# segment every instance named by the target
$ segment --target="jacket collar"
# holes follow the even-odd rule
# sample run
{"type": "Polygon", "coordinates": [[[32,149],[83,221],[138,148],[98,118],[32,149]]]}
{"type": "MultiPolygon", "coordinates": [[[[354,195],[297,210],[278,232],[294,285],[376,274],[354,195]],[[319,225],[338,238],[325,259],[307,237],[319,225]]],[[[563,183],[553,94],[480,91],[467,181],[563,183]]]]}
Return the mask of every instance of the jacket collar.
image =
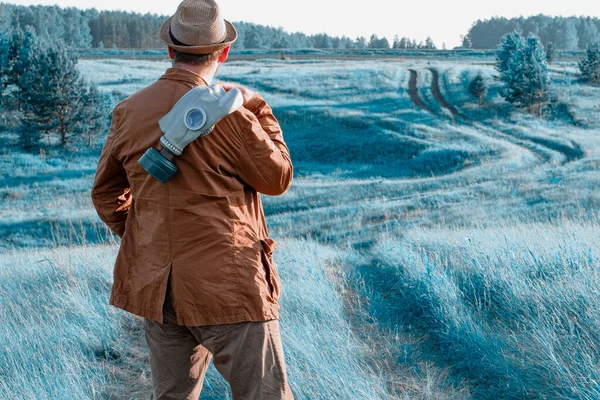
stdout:
{"type": "Polygon", "coordinates": [[[184,82],[189,83],[195,86],[209,86],[205,79],[201,76],[191,71],[180,68],[168,68],[164,74],[160,78],[160,80],[164,79],[169,80],[181,81],[184,82]]]}

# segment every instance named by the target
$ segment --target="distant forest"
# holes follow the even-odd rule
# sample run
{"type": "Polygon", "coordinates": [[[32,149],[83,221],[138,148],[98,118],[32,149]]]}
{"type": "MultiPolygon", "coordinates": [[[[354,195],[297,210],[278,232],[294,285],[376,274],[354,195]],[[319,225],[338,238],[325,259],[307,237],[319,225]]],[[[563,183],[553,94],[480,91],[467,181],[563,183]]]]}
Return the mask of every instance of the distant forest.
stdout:
{"type": "MultiPolygon", "coordinates": [[[[119,11],[100,11],[93,9],[62,8],[57,6],[23,6],[4,3],[0,3],[0,32],[10,32],[17,28],[23,30],[32,29],[37,37],[62,41],[66,46],[80,48],[103,48],[140,49],[159,48],[165,46],[158,37],[158,30],[167,17],[154,14],[143,14],[119,11]]],[[[393,48],[394,43],[390,44],[386,38],[380,38],[375,35],[353,39],[345,36],[336,37],[325,34],[307,35],[303,33],[287,33],[284,29],[243,22],[234,22],[240,38],[233,45],[233,49],[245,49],[324,48],[393,48]]],[[[406,44],[419,48],[419,44],[404,37],[404,41],[397,40],[395,45],[406,44]]],[[[420,47],[432,46],[433,42],[429,40],[420,47]]]]}
{"type": "MultiPolygon", "coordinates": [[[[159,39],[157,33],[162,23],[167,17],[154,14],[143,14],[119,11],[100,11],[93,9],[62,8],[57,6],[23,6],[0,3],[0,32],[10,32],[16,29],[26,30],[31,28],[38,37],[53,40],[59,40],[69,47],[86,48],[151,49],[165,46],[159,39]]],[[[539,37],[544,45],[552,41],[558,49],[574,50],[586,48],[590,44],[599,41],[600,19],[587,17],[552,17],[540,15],[526,18],[522,17],[510,19],[496,17],[489,20],[479,20],[473,24],[463,41],[463,47],[478,49],[496,49],[506,33],[517,31],[525,35],[532,33],[539,37]]],[[[322,34],[309,35],[302,33],[290,33],[278,28],[245,22],[234,22],[240,37],[233,45],[233,49],[387,49],[436,49],[435,45],[429,37],[425,42],[417,43],[415,39],[394,37],[392,41],[374,34],[369,37],[350,38],[345,36],[339,37],[322,34]]]]}
{"type": "Polygon", "coordinates": [[[478,49],[490,49],[498,47],[504,35],[516,31],[526,36],[533,33],[540,38],[541,42],[545,45],[551,42],[559,49],[571,50],[584,49],[600,40],[600,19],[589,17],[551,17],[543,15],[539,15],[526,18],[522,17],[509,19],[498,17],[487,20],[479,20],[473,24],[463,41],[463,46],[478,49]]]}

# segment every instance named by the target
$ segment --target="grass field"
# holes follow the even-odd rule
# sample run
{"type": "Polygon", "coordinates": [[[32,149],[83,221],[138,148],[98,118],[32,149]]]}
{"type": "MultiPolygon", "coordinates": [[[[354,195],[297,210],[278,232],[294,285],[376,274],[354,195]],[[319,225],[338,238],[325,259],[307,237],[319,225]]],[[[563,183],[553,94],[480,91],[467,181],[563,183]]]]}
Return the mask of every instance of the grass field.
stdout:
{"type": "MultiPolygon", "coordinates": [[[[281,326],[291,387],[297,399],[600,399],[599,227],[600,183],[600,88],[579,83],[575,61],[561,61],[552,66],[553,93],[543,118],[527,115],[501,100],[493,65],[475,60],[363,60],[233,61],[221,67],[219,78],[253,87],[268,100],[282,125],[295,168],[294,185],[281,197],[263,196],[269,231],[281,243],[275,257],[283,284],[281,326]],[[466,92],[468,83],[480,71],[489,79],[490,90],[482,106],[466,92]]],[[[3,131],[0,161],[0,330],[0,399],[147,399],[150,375],[139,320],[107,305],[112,266],[118,244],[95,216],[89,193],[102,138],[95,149],[49,150],[42,154],[28,154],[17,149],[15,134],[3,131]]],[[[170,64],[164,62],[103,59],[79,62],[84,75],[118,100],[157,79],[170,64]]],[[[227,386],[212,366],[201,399],[230,399],[227,386]]]]}

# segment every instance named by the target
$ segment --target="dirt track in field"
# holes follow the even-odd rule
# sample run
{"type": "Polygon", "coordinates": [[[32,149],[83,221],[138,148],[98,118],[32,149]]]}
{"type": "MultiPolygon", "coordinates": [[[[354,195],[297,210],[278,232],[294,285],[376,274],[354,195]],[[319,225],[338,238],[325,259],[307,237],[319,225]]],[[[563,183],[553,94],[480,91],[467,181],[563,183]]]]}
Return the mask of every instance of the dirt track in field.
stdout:
{"type": "Polygon", "coordinates": [[[432,93],[435,99],[440,105],[448,110],[455,117],[461,118],[466,121],[470,121],[467,117],[463,115],[452,105],[446,101],[441,92],[439,82],[439,72],[435,69],[430,69],[432,76],[432,85],[431,87],[432,93]]]}
{"type": "Polygon", "coordinates": [[[437,115],[435,112],[424,103],[420,96],[418,87],[417,83],[418,75],[417,71],[411,69],[410,72],[409,91],[409,95],[413,103],[418,107],[432,114],[437,115]]]}

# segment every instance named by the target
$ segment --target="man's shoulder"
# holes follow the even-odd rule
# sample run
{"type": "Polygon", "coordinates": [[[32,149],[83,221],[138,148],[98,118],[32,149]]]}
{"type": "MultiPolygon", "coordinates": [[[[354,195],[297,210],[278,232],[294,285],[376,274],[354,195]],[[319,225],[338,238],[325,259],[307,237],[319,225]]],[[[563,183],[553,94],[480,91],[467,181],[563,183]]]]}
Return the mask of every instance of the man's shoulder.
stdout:
{"type": "Polygon", "coordinates": [[[173,92],[176,91],[176,86],[171,82],[163,80],[158,80],[144,87],[143,87],[121,100],[117,105],[117,107],[126,109],[129,108],[141,108],[145,109],[149,106],[160,104],[162,100],[169,97],[169,92],[173,92]]]}
{"type": "Polygon", "coordinates": [[[237,110],[230,114],[226,116],[220,121],[219,120],[218,126],[225,127],[232,131],[237,133],[242,134],[252,128],[253,122],[256,118],[254,114],[243,106],[240,106],[237,110]]]}
{"type": "Polygon", "coordinates": [[[123,146],[123,141],[136,140],[143,136],[148,136],[151,131],[156,128],[156,134],[160,133],[157,122],[171,109],[181,92],[185,92],[185,88],[182,89],[171,81],[163,80],[158,80],[138,90],[120,101],[114,108],[113,115],[116,119],[119,141],[119,146],[123,146]]]}

